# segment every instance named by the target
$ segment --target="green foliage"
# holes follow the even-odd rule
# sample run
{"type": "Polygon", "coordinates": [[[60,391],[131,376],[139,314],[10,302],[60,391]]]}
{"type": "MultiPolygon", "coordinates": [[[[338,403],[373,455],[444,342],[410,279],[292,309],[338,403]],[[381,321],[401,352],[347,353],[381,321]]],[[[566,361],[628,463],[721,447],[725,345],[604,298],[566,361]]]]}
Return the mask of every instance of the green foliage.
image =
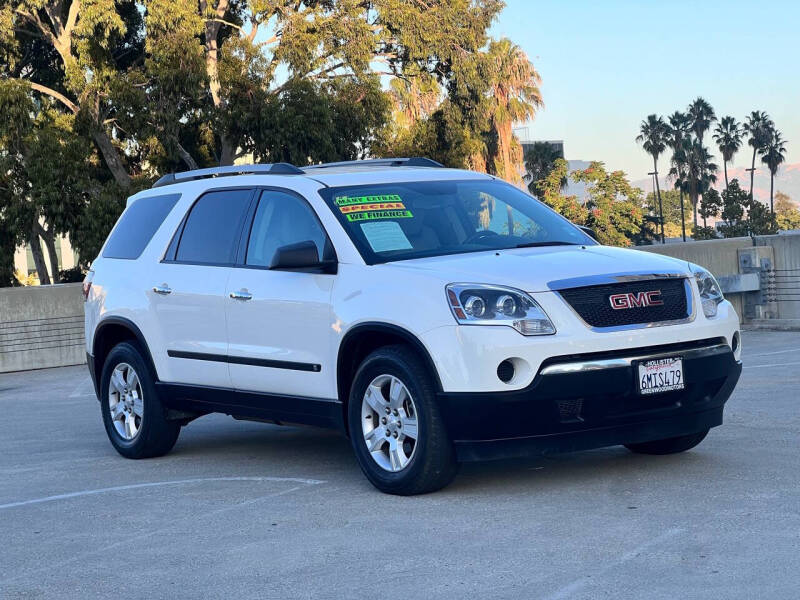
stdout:
{"type": "Polygon", "coordinates": [[[566,196],[562,194],[564,183],[568,176],[568,163],[562,158],[555,158],[553,167],[538,183],[539,199],[572,222],[579,224],[586,224],[588,217],[588,212],[586,207],[580,203],[574,195],[566,196]]]}
{"type": "MultiPolygon", "coordinates": [[[[665,227],[669,224],[673,224],[680,228],[681,220],[681,194],[679,190],[662,190],[661,195],[665,227]]],[[[658,201],[654,193],[650,192],[646,196],[644,203],[644,208],[646,212],[657,217],[659,211],[658,201]]],[[[684,218],[687,223],[691,221],[691,210],[689,206],[684,206],[684,218]]]]}
{"type": "Polygon", "coordinates": [[[721,194],[722,206],[721,216],[723,221],[719,226],[719,230],[723,237],[739,237],[751,235],[758,235],[771,234],[777,232],[777,225],[768,208],[763,204],[751,198],[748,192],[741,188],[737,179],[733,179],[726,190],[721,194]]]}
{"type": "Polygon", "coordinates": [[[585,203],[586,217],[584,224],[594,230],[602,244],[620,246],[629,246],[633,238],[639,234],[643,217],[642,212],[643,193],[641,189],[632,187],[622,171],[607,172],[602,162],[592,162],[586,170],[573,172],[572,177],[574,181],[587,184],[587,199],[585,203]]]}
{"type": "Polygon", "coordinates": [[[786,230],[800,229],[800,207],[786,194],[780,191],[775,194],[775,209],[776,219],[779,229],[786,230]]]}
{"type": "MultiPolygon", "coordinates": [[[[538,141],[533,144],[531,148],[525,156],[525,167],[528,179],[528,190],[535,196],[540,197],[544,196],[545,192],[543,182],[553,170],[558,159],[564,159],[561,153],[557,150],[549,142],[538,141]]],[[[560,190],[566,189],[568,183],[567,174],[565,170],[560,181],[560,190]]]]}
{"type": "Polygon", "coordinates": [[[699,205],[698,212],[701,218],[705,221],[710,218],[713,218],[718,216],[722,207],[722,200],[719,193],[715,188],[708,188],[703,195],[699,205]]]}

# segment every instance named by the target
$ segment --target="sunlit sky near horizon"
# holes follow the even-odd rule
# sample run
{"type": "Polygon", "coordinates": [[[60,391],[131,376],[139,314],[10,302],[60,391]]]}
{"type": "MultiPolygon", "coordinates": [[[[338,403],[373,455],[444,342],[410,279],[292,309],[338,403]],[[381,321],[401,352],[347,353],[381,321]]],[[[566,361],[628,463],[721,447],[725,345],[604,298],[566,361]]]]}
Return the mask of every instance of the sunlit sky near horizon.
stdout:
{"type": "MultiPolygon", "coordinates": [[[[653,162],[634,141],[641,120],[652,112],[663,116],[684,108],[699,95],[712,103],[718,117],[731,114],[740,121],[752,110],[766,110],[787,139],[787,163],[800,163],[800,40],[800,1],[768,0],[759,3],[734,0],[609,0],[600,3],[587,0],[558,1],[509,0],[492,30],[493,37],[508,37],[524,49],[541,76],[545,107],[529,125],[530,139],[564,139],[567,160],[603,160],[610,169],[623,169],[633,181],[646,178],[653,162]]],[[[749,166],[750,150],[748,146],[734,157],[734,166],[749,166]]]]}

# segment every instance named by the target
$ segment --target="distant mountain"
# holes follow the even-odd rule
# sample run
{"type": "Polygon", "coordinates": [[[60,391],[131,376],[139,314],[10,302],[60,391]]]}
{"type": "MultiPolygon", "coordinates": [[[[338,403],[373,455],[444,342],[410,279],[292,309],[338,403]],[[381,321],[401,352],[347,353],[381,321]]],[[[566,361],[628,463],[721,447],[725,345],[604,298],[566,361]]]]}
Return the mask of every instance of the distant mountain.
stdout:
{"type": "MultiPolygon", "coordinates": [[[[779,170],[774,183],[775,192],[781,191],[789,195],[796,202],[800,202],[800,163],[784,164],[779,170]]],[[[765,203],[769,202],[770,179],[768,170],[757,162],[757,171],[755,172],[753,193],[755,198],[765,203]]],[[[728,180],[738,179],[741,187],[749,191],[750,181],[749,174],[743,167],[735,168],[728,167],[728,180]]],[[[641,188],[648,192],[652,190],[652,179],[645,178],[633,181],[632,184],[641,188]]],[[[721,191],[724,189],[724,174],[720,167],[716,188],[721,191]]],[[[663,178],[659,178],[660,189],[671,189],[673,182],[668,182],[663,178]]]]}

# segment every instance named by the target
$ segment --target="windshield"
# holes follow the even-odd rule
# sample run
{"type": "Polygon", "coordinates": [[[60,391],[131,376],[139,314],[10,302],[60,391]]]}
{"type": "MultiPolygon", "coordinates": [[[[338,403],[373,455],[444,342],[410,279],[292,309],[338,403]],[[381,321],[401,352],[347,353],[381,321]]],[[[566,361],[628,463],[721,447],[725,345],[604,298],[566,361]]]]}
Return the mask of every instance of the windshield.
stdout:
{"type": "Polygon", "coordinates": [[[339,219],[368,264],[451,254],[547,245],[594,245],[594,241],[568,221],[534,198],[509,184],[493,180],[388,183],[324,189],[320,192],[339,219]]]}

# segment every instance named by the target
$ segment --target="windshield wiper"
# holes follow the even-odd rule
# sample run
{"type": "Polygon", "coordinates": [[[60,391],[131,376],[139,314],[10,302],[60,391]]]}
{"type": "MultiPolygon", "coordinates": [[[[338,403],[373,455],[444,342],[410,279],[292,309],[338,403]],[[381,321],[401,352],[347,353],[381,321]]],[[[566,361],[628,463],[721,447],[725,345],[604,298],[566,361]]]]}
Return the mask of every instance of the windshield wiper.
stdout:
{"type": "Polygon", "coordinates": [[[582,245],[579,243],[563,241],[538,241],[536,242],[530,242],[518,244],[513,247],[518,248],[526,248],[535,247],[550,246],[573,245],[582,245]]]}

